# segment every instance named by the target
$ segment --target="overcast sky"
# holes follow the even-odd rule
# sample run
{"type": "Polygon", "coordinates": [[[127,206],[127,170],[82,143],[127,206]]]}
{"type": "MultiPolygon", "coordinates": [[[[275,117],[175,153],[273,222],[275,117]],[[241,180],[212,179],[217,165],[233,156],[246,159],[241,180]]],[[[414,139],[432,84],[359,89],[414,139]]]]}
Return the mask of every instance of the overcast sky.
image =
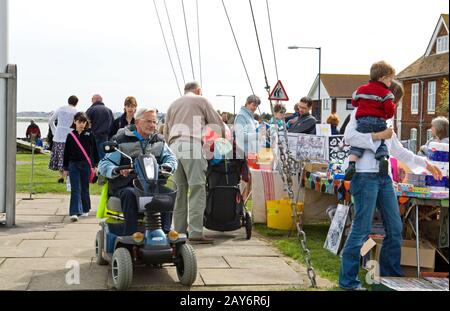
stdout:
{"type": "MultiPolygon", "coordinates": [[[[79,108],[85,111],[89,106],[92,93],[101,93],[105,103],[114,111],[121,111],[126,96],[136,96],[139,106],[157,107],[162,112],[180,95],[169,62],[152,0],[9,0],[9,62],[18,64],[19,78],[18,111],[51,111],[66,103],[68,97],[73,94],[80,98],[79,108]]],[[[318,52],[314,50],[287,50],[290,45],[322,47],[322,73],[367,74],[372,63],[379,60],[387,60],[399,72],[424,53],[440,15],[449,11],[448,2],[443,0],[380,0],[376,1],[358,0],[317,0],[313,1],[293,0],[269,0],[279,76],[291,100],[287,103],[288,109],[309,91],[318,70],[318,52]]],[[[203,92],[218,110],[233,112],[233,98],[217,98],[217,94],[236,95],[236,110],[240,107],[251,92],[222,4],[222,0],[199,0],[200,32],[203,92]]],[[[225,0],[226,5],[256,94],[266,98],[264,77],[248,0],[225,0]]],[[[265,0],[252,0],[270,86],[277,82],[265,0]]],[[[181,0],[166,0],[180,55],[186,82],[193,79],[186,36],[181,0]]],[[[184,0],[196,80],[199,80],[198,33],[195,6],[196,0],[184,0]]],[[[184,86],[177,60],[163,0],[156,0],[180,85],[184,86]]],[[[270,111],[265,99],[262,111],[270,111]]]]}

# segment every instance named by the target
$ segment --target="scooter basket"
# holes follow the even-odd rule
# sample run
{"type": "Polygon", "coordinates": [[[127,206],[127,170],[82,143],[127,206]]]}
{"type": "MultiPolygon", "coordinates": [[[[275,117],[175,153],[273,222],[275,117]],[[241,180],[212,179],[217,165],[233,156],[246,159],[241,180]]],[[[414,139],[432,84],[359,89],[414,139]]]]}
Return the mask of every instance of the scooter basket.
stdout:
{"type": "Polygon", "coordinates": [[[167,212],[173,212],[175,200],[176,200],[177,187],[176,183],[170,180],[156,180],[148,182],[144,180],[139,179],[135,179],[133,182],[135,192],[138,202],[140,211],[144,209],[150,213],[167,212]]]}

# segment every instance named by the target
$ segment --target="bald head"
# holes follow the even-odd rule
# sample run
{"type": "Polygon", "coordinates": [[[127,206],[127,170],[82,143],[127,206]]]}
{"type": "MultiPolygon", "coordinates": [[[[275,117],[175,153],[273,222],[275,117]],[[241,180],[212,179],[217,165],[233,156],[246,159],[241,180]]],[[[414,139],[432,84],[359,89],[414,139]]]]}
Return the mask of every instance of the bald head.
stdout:
{"type": "Polygon", "coordinates": [[[103,101],[101,96],[98,94],[96,94],[92,96],[92,103],[101,102],[103,101]]]}

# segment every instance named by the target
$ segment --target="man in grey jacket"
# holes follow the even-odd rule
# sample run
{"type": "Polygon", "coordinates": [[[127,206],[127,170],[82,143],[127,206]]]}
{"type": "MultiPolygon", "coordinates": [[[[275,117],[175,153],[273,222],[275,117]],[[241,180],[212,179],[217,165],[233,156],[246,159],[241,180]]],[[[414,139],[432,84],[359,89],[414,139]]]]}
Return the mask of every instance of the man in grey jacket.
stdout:
{"type": "Polygon", "coordinates": [[[303,97],[298,104],[300,116],[296,123],[295,123],[289,127],[288,132],[293,133],[316,134],[316,127],[317,121],[315,117],[311,115],[312,103],[313,105],[311,98],[307,97],[303,97]]]}

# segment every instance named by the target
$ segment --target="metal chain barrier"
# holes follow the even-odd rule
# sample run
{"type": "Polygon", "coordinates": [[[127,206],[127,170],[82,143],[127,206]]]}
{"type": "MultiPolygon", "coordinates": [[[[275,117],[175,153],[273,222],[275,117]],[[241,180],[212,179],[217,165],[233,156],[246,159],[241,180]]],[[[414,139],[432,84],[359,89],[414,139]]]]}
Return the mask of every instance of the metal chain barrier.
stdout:
{"type": "MultiPolygon", "coordinates": [[[[280,130],[277,125],[275,125],[278,142],[278,147],[280,154],[280,173],[285,190],[288,194],[291,203],[292,217],[292,227],[297,229],[297,234],[301,248],[302,254],[307,267],[307,274],[313,288],[317,287],[316,276],[311,260],[311,253],[307,246],[306,234],[303,229],[302,220],[302,213],[297,213],[297,208],[298,194],[296,202],[294,199],[293,184],[292,176],[296,173],[299,174],[303,174],[303,165],[292,156],[288,147],[288,141],[287,130],[285,122],[283,120],[281,131],[284,132],[284,136],[280,136],[280,130]]],[[[270,103],[272,110],[273,115],[272,103],[270,103]]]]}

